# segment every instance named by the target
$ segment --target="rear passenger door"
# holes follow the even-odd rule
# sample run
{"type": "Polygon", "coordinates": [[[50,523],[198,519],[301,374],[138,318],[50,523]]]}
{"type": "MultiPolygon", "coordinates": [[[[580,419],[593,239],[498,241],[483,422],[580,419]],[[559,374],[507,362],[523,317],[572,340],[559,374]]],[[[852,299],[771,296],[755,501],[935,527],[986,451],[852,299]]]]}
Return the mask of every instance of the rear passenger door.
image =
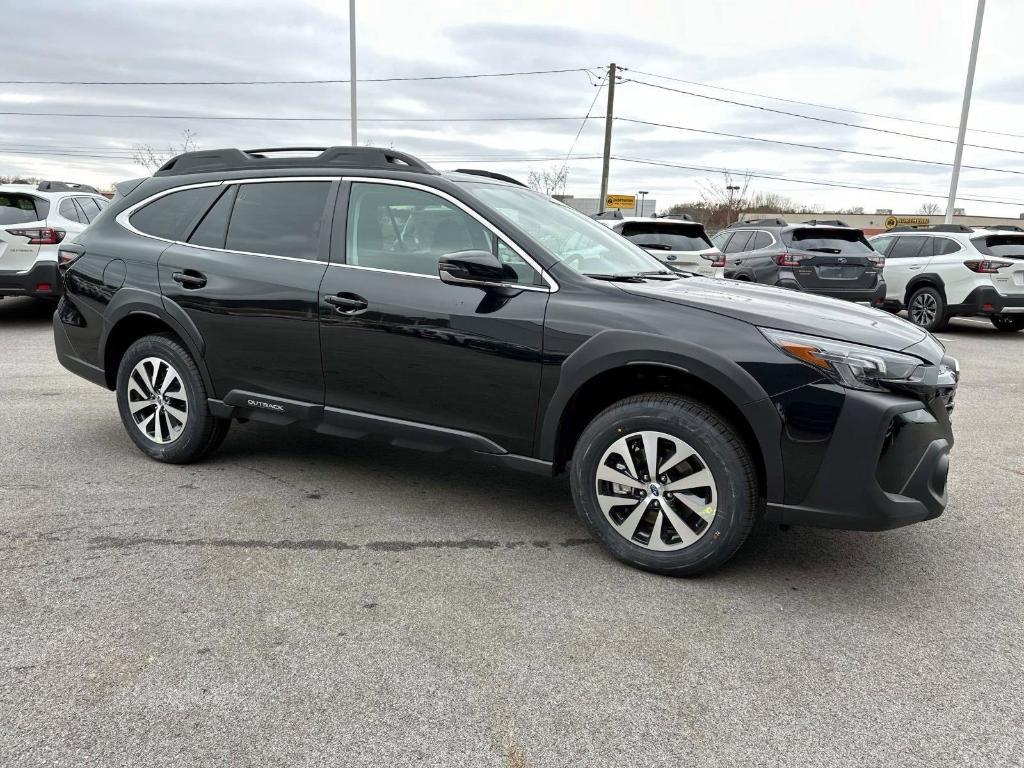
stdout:
{"type": "Polygon", "coordinates": [[[886,299],[905,303],[907,286],[912,279],[926,268],[932,256],[931,238],[924,235],[899,235],[885,250],[886,263],[882,273],[886,283],[886,299]]]}
{"type": "MultiPolygon", "coordinates": [[[[205,359],[219,397],[244,407],[250,395],[258,395],[261,402],[282,398],[320,407],[324,401],[317,314],[318,290],[327,265],[330,231],[338,185],[337,181],[271,179],[264,181],[227,182],[207,190],[209,196],[197,214],[189,217],[178,239],[159,258],[159,280],[165,303],[178,306],[198,328],[206,347],[205,359]]],[[[298,403],[284,409],[300,411],[298,403]]],[[[142,228],[133,215],[132,225],[142,228]]]]}
{"type": "Polygon", "coordinates": [[[753,278],[744,265],[743,255],[751,238],[753,233],[747,230],[741,230],[732,233],[722,250],[726,257],[725,278],[738,278],[744,275],[748,280],[753,278]]]}

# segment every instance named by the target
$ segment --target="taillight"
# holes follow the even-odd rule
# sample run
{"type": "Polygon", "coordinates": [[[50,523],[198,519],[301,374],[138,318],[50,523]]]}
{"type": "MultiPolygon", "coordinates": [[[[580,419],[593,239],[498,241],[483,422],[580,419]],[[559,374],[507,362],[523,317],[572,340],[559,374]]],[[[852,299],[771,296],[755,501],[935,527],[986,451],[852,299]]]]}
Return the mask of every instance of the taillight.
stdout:
{"type": "Polygon", "coordinates": [[[6,229],[9,234],[28,238],[28,244],[35,245],[54,245],[60,243],[63,239],[65,235],[65,231],[60,229],[50,228],[32,228],[28,229],[6,229]]]}
{"type": "Polygon", "coordinates": [[[801,256],[787,252],[783,252],[772,257],[776,264],[783,267],[795,267],[799,266],[802,260],[801,256]]]}
{"type": "Polygon", "coordinates": [[[726,264],[725,255],[720,252],[713,254],[701,254],[702,258],[709,260],[712,267],[724,267],[726,264]]]}
{"type": "Polygon", "coordinates": [[[74,261],[78,259],[81,254],[73,251],[63,250],[58,250],[58,268],[61,270],[66,270],[74,261]]]}
{"type": "Polygon", "coordinates": [[[869,256],[868,258],[869,262],[879,270],[883,270],[885,265],[885,257],[880,255],[876,256],[869,256]]]}
{"type": "Polygon", "coordinates": [[[964,262],[964,266],[974,272],[982,274],[992,274],[997,273],[1001,268],[1013,266],[1012,262],[1007,262],[987,260],[969,260],[964,262]]]}

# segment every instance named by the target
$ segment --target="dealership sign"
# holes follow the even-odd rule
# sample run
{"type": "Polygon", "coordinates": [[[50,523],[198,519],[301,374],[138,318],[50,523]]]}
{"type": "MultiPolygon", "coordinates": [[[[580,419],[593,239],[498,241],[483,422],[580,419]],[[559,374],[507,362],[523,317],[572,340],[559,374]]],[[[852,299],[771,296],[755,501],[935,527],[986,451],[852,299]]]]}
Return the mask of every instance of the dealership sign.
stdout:
{"type": "Polygon", "coordinates": [[[930,224],[930,220],[928,216],[888,216],[885,220],[885,229],[889,230],[899,226],[926,226],[930,224]]]}
{"type": "Polygon", "coordinates": [[[636,196],[632,195],[618,195],[610,194],[606,196],[605,207],[611,209],[636,209],[636,196]]]}

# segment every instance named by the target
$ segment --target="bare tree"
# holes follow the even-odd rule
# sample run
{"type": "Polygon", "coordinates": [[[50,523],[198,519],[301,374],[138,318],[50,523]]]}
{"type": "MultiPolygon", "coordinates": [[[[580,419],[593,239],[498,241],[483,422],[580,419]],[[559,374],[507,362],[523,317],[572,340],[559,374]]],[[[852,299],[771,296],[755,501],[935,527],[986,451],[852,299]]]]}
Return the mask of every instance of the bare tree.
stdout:
{"type": "Polygon", "coordinates": [[[144,167],[151,172],[156,170],[173,157],[179,154],[194,151],[198,148],[195,138],[195,133],[190,129],[185,129],[182,134],[182,142],[178,145],[168,145],[165,151],[156,149],[150,144],[135,144],[132,148],[132,158],[135,163],[144,167]]]}
{"type": "Polygon", "coordinates": [[[707,223],[714,228],[721,228],[731,223],[738,212],[746,209],[748,191],[751,177],[747,174],[741,179],[735,179],[730,173],[723,173],[721,182],[708,179],[701,183],[700,201],[709,212],[709,219],[707,223]]]}
{"type": "Polygon", "coordinates": [[[551,196],[563,193],[567,183],[568,171],[567,166],[544,168],[539,170],[531,169],[528,174],[527,183],[530,188],[547,196],[551,196]]]}
{"type": "Polygon", "coordinates": [[[926,215],[939,215],[943,213],[943,209],[939,203],[932,201],[921,203],[918,213],[926,215]]]}
{"type": "Polygon", "coordinates": [[[38,177],[28,177],[4,175],[0,177],[0,184],[36,184],[43,180],[38,177]]]}

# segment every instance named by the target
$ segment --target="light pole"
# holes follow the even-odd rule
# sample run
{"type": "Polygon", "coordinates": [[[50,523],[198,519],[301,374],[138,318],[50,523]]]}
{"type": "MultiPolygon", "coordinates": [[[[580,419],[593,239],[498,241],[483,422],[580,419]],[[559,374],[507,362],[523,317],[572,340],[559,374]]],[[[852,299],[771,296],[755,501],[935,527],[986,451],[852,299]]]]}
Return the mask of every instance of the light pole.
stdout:
{"type": "Polygon", "coordinates": [[[641,190],[642,191],[638,191],[638,195],[640,198],[638,216],[642,217],[644,214],[644,201],[646,196],[649,192],[641,190]]]}
{"type": "Polygon", "coordinates": [[[350,110],[351,146],[357,146],[358,142],[357,111],[357,78],[356,55],[355,8],[355,0],[350,0],[349,5],[350,16],[349,21],[350,67],[350,110]]]}
{"type": "Polygon", "coordinates": [[[971,98],[985,4],[985,0],[978,0],[972,45],[963,99],[961,116],[956,147],[949,194],[944,219],[946,224],[952,223],[962,156],[971,98]]]}
{"type": "Polygon", "coordinates": [[[724,223],[727,225],[732,223],[732,213],[734,202],[734,193],[740,190],[739,185],[727,185],[726,189],[728,193],[727,212],[727,221],[724,223]]]}

